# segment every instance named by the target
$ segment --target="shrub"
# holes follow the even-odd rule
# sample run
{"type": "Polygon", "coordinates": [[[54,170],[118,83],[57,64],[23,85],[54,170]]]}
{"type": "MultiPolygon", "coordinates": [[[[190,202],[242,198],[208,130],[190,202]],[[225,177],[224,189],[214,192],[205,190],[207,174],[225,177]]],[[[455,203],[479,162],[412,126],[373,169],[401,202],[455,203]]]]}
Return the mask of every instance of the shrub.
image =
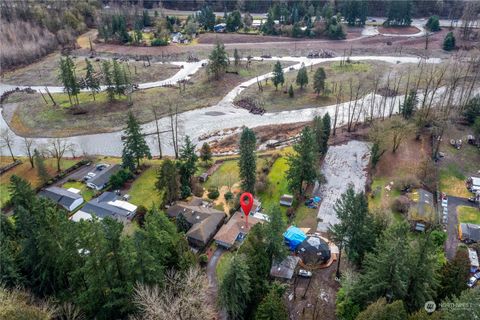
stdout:
{"type": "Polygon", "coordinates": [[[218,198],[220,194],[219,193],[218,189],[216,188],[210,188],[208,191],[208,198],[213,200],[218,198]]]}
{"type": "Polygon", "coordinates": [[[205,254],[201,254],[199,257],[199,261],[200,265],[204,266],[207,265],[208,261],[208,256],[205,254]]]}
{"type": "Polygon", "coordinates": [[[429,18],[426,24],[427,29],[428,29],[433,32],[441,30],[440,29],[439,17],[435,15],[429,18]]]}
{"type": "Polygon", "coordinates": [[[405,196],[399,196],[399,197],[395,199],[392,203],[391,207],[392,211],[399,212],[403,214],[406,214],[408,211],[410,207],[410,200],[405,196]]]}
{"type": "Polygon", "coordinates": [[[204,192],[204,190],[202,186],[197,181],[193,181],[195,182],[192,182],[192,190],[191,190],[194,195],[198,197],[202,197],[204,192]]]}
{"type": "Polygon", "coordinates": [[[122,169],[110,177],[110,185],[115,189],[119,189],[123,187],[125,183],[126,182],[133,177],[132,173],[127,169],[122,169]]]}
{"type": "Polygon", "coordinates": [[[168,41],[164,39],[163,39],[156,38],[151,41],[151,46],[166,46],[168,45],[168,41]]]}
{"type": "Polygon", "coordinates": [[[406,175],[396,180],[394,185],[396,190],[401,192],[407,189],[417,187],[419,186],[419,182],[417,178],[413,175],[406,175]]]}
{"type": "Polygon", "coordinates": [[[229,191],[225,193],[224,196],[225,200],[228,201],[232,200],[233,198],[233,193],[229,191]]]}
{"type": "Polygon", "coordinates": [[[290,98],[293,98],[294,96],[294,92],[293,87],[294,86],[290,85],[288,92],[290,98]]]}

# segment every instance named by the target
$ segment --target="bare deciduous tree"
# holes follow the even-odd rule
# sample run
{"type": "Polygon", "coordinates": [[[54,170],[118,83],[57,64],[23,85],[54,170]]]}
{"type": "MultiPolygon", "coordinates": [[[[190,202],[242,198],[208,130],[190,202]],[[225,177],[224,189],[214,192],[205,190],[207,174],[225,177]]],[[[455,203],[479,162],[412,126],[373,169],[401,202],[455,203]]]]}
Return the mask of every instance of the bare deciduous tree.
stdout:
{"type": "Polygon", "coordinates": [[[29,159],[30,165],[31,163],[31,168],[34,168],[34,155],[33,150],[35,149],[34,146],[34,140],[26,137],[24,139],[24,150],[29,159]]]}
{"type": "Polygon", "coordinates": [[[195,267],[185,272],[173,271],[167,272],[163,288],[138,283],[135,288],[134,297],[134,301],[141,313],[131,319],[144,320],[197,319],[213,319],[215,316],[215,311],[213,307],[209,302],[208,291],[208,280],[205,274],[199,268],[195,267]]]}
{"type": "Polygon", "coordinates": [[[12,149],[15,143],[15,137],[12,131],[11,132],[8,128],[1,130],[0,136],[0,140],[1,146],[2,148],[7,147],[11,156],[13,162],[17,161],[13,153],[12,149]]]}
{"type": "Polygon", "coordinates": [[[47,152],[49,153],[51,157],[55,158],[57,163],[57,171],[60,172],[61,170],[61,160],[64,156],[65,152],[69,151],[72,147],[72,146],[66,139],[58,138],[54,138],[49,141],[49,147],[47,148],[47,152]]]}

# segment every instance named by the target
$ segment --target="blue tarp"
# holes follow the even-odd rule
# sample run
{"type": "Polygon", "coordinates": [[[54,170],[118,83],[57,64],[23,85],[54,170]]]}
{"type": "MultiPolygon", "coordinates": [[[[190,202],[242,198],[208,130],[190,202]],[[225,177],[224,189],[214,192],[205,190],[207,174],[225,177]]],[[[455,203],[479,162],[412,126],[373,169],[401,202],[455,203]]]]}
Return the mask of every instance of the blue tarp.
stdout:
{"type": "Polygon", "coordinates": [[[289,246],[291,251],[295,250],[298,245],[304,241],[307,237],[305,233],[300,229],[294,226],[290,226],[283,235],[286,242],[289,246]]]}

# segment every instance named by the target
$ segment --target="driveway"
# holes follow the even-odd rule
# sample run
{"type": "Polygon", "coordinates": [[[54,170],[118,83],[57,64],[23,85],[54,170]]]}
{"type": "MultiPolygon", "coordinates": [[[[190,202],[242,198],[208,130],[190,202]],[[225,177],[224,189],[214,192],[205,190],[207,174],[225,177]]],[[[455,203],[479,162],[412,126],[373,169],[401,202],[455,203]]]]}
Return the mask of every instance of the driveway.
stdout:
{"type": "MultiPolygon", "coordinates": [[[[218,309],[217,299],[218,297],[218,284],[216,276],[216,267],[219,260],[222,254],[226,252],[223,248],[218,247],[212,256],[208,263],[206,268],[207,276],[209,283],[209,293],[211,297],[213,306],[218,309]]],[[[219,319],[227,319],[226,311],[222,309],[218,311],[219,319]]]]}
{"type": "Polygon", "coordinates": [[[458,227],[457,206],[466,206],[475,207],[475,205],[470,202],[465,198],[458,197],[452,196],[448,196],[448,220],[446,228],[448,236],[446,243],[445,248],[447,259],[451,259],[455,256],[456,248],[460,242],[458,238],[458,227]]]}

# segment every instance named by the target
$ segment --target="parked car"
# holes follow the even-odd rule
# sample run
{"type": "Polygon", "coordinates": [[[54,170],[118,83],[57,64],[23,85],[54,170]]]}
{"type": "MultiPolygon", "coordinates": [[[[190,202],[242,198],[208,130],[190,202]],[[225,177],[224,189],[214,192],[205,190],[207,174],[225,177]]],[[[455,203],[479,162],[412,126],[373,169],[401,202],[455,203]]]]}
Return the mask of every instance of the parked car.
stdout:
{"type": "Polygon", "coordinates": [[[88,172],[90,173],[87,173],[87,175],[85,175],[83,179],[86,181],[96,176],[96,174],[92,172],[88,172]]]}
{"type": "Polygon", "coordinates": [[[109,166],[107,165],[109,164],[102,163],[100,163],[95,166],[96,170],[100,171],[109,166]]]}
{"type": "Polygon", "coordinates": [[[468,280],[467,285],[470,289],[471,288],[474,286],[475,286],[475,285],[478,280],[474,275],[473,277],[472,277],[468,280]]]}
{"type": "Polygon", "coordinates": [[[441,203],[442,207],[447,207],[448,205],[448,199],[442,199],[442,205],[441,203]]]}
{"type": "Polygon", "coordinates": [[[312,277],[312,272],[302,269],[301,268],[298,272],[298,275],[302,277],[308,278],[312,277]]]}

